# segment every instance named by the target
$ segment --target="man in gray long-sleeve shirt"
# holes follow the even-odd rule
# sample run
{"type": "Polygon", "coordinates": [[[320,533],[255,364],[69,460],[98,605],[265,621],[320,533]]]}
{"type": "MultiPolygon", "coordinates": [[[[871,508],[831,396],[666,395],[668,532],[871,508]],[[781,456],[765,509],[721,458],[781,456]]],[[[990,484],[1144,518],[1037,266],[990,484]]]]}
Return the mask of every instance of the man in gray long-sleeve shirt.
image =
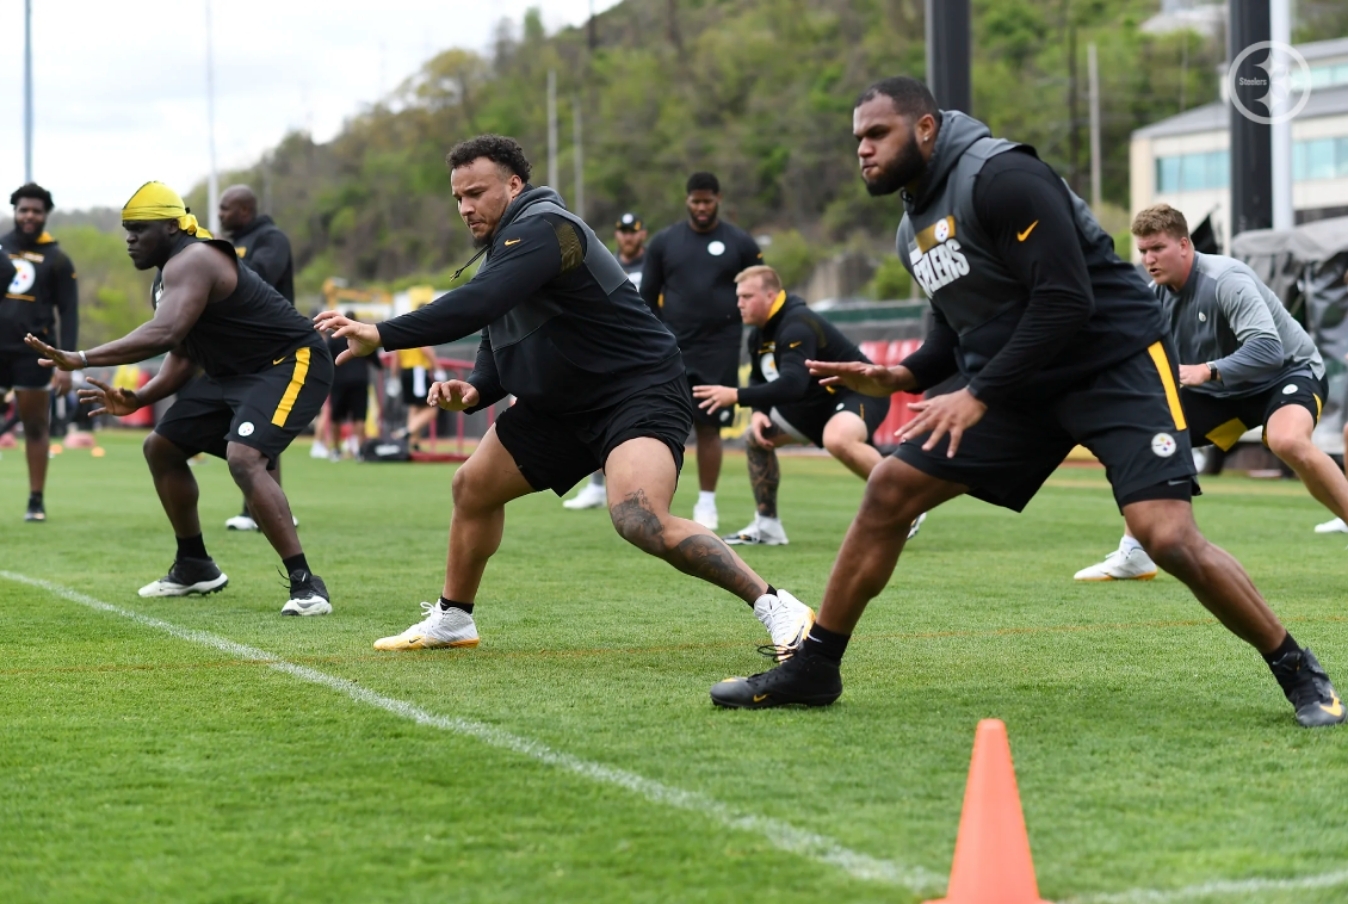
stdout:
{"type": "MultiPolygon", "coordinates": [[[[1131,229],[1162,306],[1180,363],[1180,400],[1195,446],[1206,440],[1225,452],[1248,430],[1262,425],[1264,443],[1299,476],[1314,498],[1342,520],[1348,512],[1348,478],[1311,440],[1326,394],[1324,363],[1311,337],[1287,312],[1276,295],[1243,263],[1230,257],[1197,253],[1190,242],[1187,223],[1182,213],[1163,203],[1139,212],[1131,229]]],[[[1133,537],[1126,533],[1118,548],[1102,562],[1076,573],[1078,581],[1150,580],[1157,568],[1133,537]]]]}

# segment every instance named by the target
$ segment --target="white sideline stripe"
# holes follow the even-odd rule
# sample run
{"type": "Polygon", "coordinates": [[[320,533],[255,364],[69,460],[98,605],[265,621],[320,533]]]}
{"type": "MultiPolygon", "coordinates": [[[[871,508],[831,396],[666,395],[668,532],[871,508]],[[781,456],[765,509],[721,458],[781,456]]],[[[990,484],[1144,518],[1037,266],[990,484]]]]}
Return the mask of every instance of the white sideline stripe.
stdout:
{"type": "Polygon", "coordinates": [[[1217,881],[1171,890],[1156,890],[1138,889],[1122,892],[1091,895],[1064,900],[1061,904],[1159,904],[1215,897],[1245,896],[1264,891],[1302,890],[1334,887],[1348,883],[1348,870],[1288,879],[1258,879],[1217,881]]]}
{"type": "Polygon", "coordinates": [[[407,702],[382,695],[345,679],[284,661],[266,651],[115,606],[57,584],[0,569],[0,578],[45,590],[51,594],[98,611],[116,615],[177,638],[224,652],[241,660],[263,663],[273,670],[337,692],[353,700],[420,724],[476,739],[491,746],[507,750],[603,784],[620,787],[651,802],[698,814],[727,828],[760,835],[775,848],[839,868],[853,878],[901,886],[915,893],[944,890],[947,878],[918,867],[912,868],[852,851],[832,839],[772,818],[743,812],[699,792],[683,790],[625,770],[589,761],[554,749],[542,743],[481,722],[438,715],[407,702]]]}
{"type": "MultiPolygon", "coordinates": [[[[946,877],[919,867],[907,867],[849,850],[830,838],[797,828],[780,820],[739,811],[704,794],[673,787],[628,771],[582,759],[484,723],[434,714],[409,703],[382,695],[347,680],[280,659],[260,649],[121,608],[53,583],[0,569],[0,578],[45,590],[54,595],[98,611],[113,614],[189,642],[216,649],[243,660],[259,662],[299,680],[329,688],[357,701],[420,724],[470,737],[597,782],[623,788],[651,802],[696,813],[729,828],[759,835],[781,851],[808,857],[840,869],[855,878],[900,886],[916,893],[945,890],[946,877]]],[[[1165,904],[1205,898],[1243,896],[1258,892],[1325,888],[1348,884],[1348,870],[1288,879],[1221,880],[1171,890],[1137,889],[1062,899],[1061,904],[1165,904]]]]}

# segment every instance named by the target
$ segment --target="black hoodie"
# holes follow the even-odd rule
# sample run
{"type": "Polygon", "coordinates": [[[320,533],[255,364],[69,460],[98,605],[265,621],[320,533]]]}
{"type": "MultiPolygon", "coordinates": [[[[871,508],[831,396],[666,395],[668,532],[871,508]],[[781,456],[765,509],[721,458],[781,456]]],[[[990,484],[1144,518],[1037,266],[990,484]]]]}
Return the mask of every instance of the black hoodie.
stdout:
{"type": "Polygon", "coordinates": [[[34,241],[16,230],[0,238],[0,244],[14,272],[0,284],[7,291],[0,299],[0,354],[35,354],[24,342],[25,333],[30,333],[63,349],[72,350],[78,348],[78,288],[74,266],[53,237],[44,232],[34,241]],[[60,336],[52,335],[59,314],[60,336]]]}
{"type": "Polygon", "coordinates": [[[474,370],[467,380],[481,392],[480,409],[510,394],[555,413],[590,411],[610,407],[644,389],[682,376],[685,370],[675,338],[650,311],[616,259],[581,220],[566,210],[553,189],[526,187],[505,212],[492,237],[484,263],[471,281],[421,308],[378,325],[382,346],[391,350],[453,342],[480,330],[483,334],[474,370]]]}
{"type": "Polygon", "coordinates": [[[293,304],[295,300],[293,280],[293,260],[289,240],[268,215],[257,216],[244,228],[231,235],[231,241],[240,260],[293,304]]]}

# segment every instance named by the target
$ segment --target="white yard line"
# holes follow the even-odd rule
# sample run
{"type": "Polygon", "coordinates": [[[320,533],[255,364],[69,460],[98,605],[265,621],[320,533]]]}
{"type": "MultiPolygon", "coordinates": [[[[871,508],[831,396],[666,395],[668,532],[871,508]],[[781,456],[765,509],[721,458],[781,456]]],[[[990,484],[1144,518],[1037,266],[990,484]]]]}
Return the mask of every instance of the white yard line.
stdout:
{"type": "MultiPolygon", "coordinates": [[[[434,714],[413,704],[379,694],[345,679],[282,660],[266,651],[109,604],[64,586],[0,569],[0,578],[38,588],[64,599],[101,612],[125,618],[143,626],[244,660],[257,662],[305,682],[325,687],[354,700],[419,724],[462,735],[604,784],[622,788],[656,804],[693,812],[725,827],[758,835],[778,849],[839,868],[854,878],[899,886],[918,894],[943,891],[947,877],[919,867],[907,867],[848,849],[832,839],[775,819],[742,811],[703,794],[674,787],[628,771],[566,754],[542,743],[481,722],[434,714]]],[[[1161,904],[1217,898],[1241,898],[1264,891],[1308,890],[1348,885],[1348,869],[1322,874],[1286,879],[1219,880],[1172,890],[1138,889],[1068,898],[1062,904],[1161,904]]]]}

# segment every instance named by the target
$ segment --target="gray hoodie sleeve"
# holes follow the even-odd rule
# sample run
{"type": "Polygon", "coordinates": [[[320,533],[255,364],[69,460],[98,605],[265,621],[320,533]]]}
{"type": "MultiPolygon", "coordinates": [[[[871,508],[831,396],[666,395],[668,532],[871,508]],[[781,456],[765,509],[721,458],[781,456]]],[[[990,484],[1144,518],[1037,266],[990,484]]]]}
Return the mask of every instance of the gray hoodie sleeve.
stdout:
{"type": "Polygon", "coordinates": [[[1211,362],[1218,369],[1223,384],[1238,384],[1270,377],[1283,367],[1286,357],[1277,327],[1257,284],[1245,274],[1237,270],[1230,270],[1219,277],[1215,285],[1216,301],[1236,338],[1239,347],[1231,354],[1211,362]]]}

